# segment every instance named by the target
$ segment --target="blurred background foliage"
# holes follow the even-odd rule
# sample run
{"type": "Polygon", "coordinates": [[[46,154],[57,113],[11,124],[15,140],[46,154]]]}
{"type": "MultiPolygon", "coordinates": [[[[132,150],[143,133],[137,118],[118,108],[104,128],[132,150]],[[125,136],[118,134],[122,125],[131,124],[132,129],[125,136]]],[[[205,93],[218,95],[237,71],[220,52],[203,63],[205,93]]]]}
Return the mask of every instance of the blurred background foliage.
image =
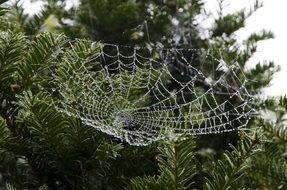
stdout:
{"type": "MultiPolygon", "coordinates": [[[[199,136],[177,142],[157,142],[145,147],[133,147],[83,124],[78,119],[64,115],[53,106],[51,97],[40,88],[52,76],[44,70],[45,67],[59,64],[61,53],[57,51],[57,47],[75,39],[80,43],[95,41],[126,45],[137,45],[149,47],[212,48],[221,50],[217,58],[223,58],[229,63],[237,62],[242,68],[246,68],[246,63],[256,51],[258,41],[274,37],[271,32],[263,30],[259,33],[250,34],[243,44],[237,43],[234,33],[245,25],[245,20],[263,5],[258,0],[250,10],[242,10],[227,15],[223,14],[223,0],[219,0],[219,16],[215,18],[211,28],[204,28],[199,22],[211,17],[204,9],[204,0],[163,0],[159,1],[143,0],[79,0],[77,7],[66,9],[67,2],[63,0],[47,0],[37,15],[27,15],[19,1],[6,2],[2,0],[0,8],[0,165],[0,189],[171,189],[175,190],[190,189],[287,189],[287,167],[286,160],[287,130],[286,121],[287,97],[260,99],[262,88],[268,86],[277,67],[271,62],[258,63],[254,69],[244,69],[244,75],[250,80],[246,83],[248,90],[256,97],[254,108],[259,114],[252,118],[245,132],[241,131],[212,135],[199,136]]],[[[201,65],[202,55],[197,54],[195,64],[201,65]]],[[[201,68],[206,73],[210,72],[210,68],[201,68]]]]}

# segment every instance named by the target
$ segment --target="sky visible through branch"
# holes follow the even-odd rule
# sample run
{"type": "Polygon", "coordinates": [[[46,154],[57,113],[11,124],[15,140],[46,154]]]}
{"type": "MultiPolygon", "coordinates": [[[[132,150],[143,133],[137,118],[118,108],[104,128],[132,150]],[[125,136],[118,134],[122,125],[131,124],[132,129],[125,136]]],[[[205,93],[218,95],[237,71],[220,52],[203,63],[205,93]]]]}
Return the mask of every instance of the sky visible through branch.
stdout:
{"type": "MultiPolygon", "coordinates": [[[[247,64],[247,67],[251,68],[255,66],[259,61],[268,60],[274,61],[276,65],[280,66],[281,70],[274,75],[274,78],[271,82],[271,86],[263,90],[267,96],[278,96],[287,94],[286,79],[287,81],[287,67],[286,48],[285,46],[287,42],[287,26],[282,19],[287,18],[286,6],[287,8],[287,1],[281,0],[262,0],[264,6],[254,13],[251,17],[247,19],[246,23],[246,27],[239,30],[236,34],[237,39],[241,42],[249,36],[253,32],[258,32],[264,29],[274,32],[275,39],[264,40],[258,43],[258,52],[251,58],[247,64]]],[[[235,12],[233,11],[239,10],[245,7],[248,9],[250,7],[254,4],[254,0],[226,0],[226,13],[235,12]]],[[[207,10],[212,12],[216,17],[216,11],[218,8],[216,0],[206,0],[206,6],[207,10]]]]}
{"type": "MultiPolygon", "coordinates": [[[[263,29],[270,30],[276,35],[274,39],[265,40],[258,43],[258,52],[251,58],[247,64],[247,67],[250,68],[254,67],[259,61],[268,60],[274,61],[276,65],[280,66],[281,70],[274,75],[274,78],[271,82],[271,86],[267,88],[263,91],[265,95],[270,96],[278,96],[287,94],[287,89],[285,83],[287,79],[287,59],[284,51],[286,49],[285,45],[287,42],[287,25],[283,23],[283,18],[287,18],[287,11],[285,10],[287,6],[287,1],[281,0],[262,0],[264,6],[254,13],[251,17],[247,19],[246,27],[239,30],[236,34],[237,39],[241,42],[249,36],[253,32],[257,32],[263,29]]],[[[247,9],[253,5],[255,1],[245,0],[226,0],[225,13],[230,13],[245,7],[247,9]]],[[[40,9],[43,2],[39,1],[33,2],[33,4],[31,0],[22,0],[24,6],[27,10],[27,13],[31,14],[36,13],[40,9]]],[[[216,17],[218,7],[217,0],[206,0],[206,9],[211,12],[214,17],[216,17]]],[[[70,3],[68,3],[67,8],[77,4],[78,0],[69,0],[70,3]]],[[[210,26],[210,22],[205,22],[206,26],[210,26]]]]}

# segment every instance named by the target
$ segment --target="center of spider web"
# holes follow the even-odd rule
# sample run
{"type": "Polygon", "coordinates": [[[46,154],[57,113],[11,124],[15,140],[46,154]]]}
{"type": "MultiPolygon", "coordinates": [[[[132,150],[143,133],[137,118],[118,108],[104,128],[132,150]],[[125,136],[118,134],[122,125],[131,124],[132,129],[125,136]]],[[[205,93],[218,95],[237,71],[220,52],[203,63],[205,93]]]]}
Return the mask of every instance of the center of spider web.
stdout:
{"type": "Polygon", "coordinates": [[[131,122],[132,122],[133,118],[132,113],[128,111],[117,110],[113,113],[114,121],[114,125],[120,126],[118,125],[120,125],[124,127],[128,127],[131,122]]]}

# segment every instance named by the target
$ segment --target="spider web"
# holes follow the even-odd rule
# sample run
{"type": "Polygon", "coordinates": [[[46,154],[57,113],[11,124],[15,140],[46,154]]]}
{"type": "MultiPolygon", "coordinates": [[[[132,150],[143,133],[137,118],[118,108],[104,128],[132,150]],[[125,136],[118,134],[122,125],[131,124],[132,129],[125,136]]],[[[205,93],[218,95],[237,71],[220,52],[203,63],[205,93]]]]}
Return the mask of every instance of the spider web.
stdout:
{"type": "Polygon", "coordinates": [[[68,115],[79,118],[85,124],[134,145],[142,146],[161,139],[172,140],[189,135],[210,134],[226,132],[245,127],[249,120],[253,110],[251,106],[252,97],[248,92],[245,86],[248,81],[245,77],[237,62],[229,63],[220,58],[220,50],[182,49],[146,48],[122,46],[111,44],[100,44],[96,53],[85,59],[79,56],[75,62],[74,57],[64,59],[58,69],[54,83],[57,87],[57,92],[61,97],[61,104],[58,109],[68,115]]]}

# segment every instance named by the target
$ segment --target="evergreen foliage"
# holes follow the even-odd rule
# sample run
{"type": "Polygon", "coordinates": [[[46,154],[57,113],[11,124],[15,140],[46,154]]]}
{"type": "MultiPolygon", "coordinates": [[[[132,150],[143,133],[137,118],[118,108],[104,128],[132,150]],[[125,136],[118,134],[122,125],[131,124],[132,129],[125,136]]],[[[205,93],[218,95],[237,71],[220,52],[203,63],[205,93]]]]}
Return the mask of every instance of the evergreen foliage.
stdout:
{"type": "Polygon", "coordinates": [[[195,147],[195,143],[193,139],[189,139],[179,142],[171,142],[163,144],[158,148],[160,153],[157,157],[159,168],[159,175],[156,177],[146,176],[142,178],[138,177],[131,180],[131,184],[128,189],[148,190],[149,189],[160,189],[177,190],[189,188],[193,185],[193,178],[197,171],[196,172],[195,147]]]}
{"type": "Polygon", "coordinates": [[[240,178],[244,176],[247,169],[249,167],[248,162],[252,157],[252,156],[258,152],[258,146],[260,143],[257,134],[255,134],[255,137],[251,138],[245,135],[245,138],[239,141],[237,147],[230,145],[232,151],[227,151],[223,154],[223,158],[216,162],[214,167],[211,173],[211,179],[207,179],[206,185],[207,189],[217,190],[236,189],[236,185],[241,184],[238,182],[240,178]]]}
{"type": "MultiPolygon", "coordinates": [[[[201,26],[197,23],[198,15],[208,16],[203,11],[204,2],[199,0],[143,1],[130,0],[112,1],[101,1],[81,0],[78,9],[65,10],[66,1],[49,0],[38,15],[27,16],[18,2],[10,4],[1,1],[0,12],[0,176],[0,189],[147,189],[168,189],[172,190],[199,189],[287,189],[286,169],[287,127],[286,123],[287,97],[271,98],[264,101],[257,99],[255,108],[260,114],[253,117],[248,131],[195,137],[175,142],[159,142],[146,147],[133,147],[103,134],[92,128],[85,126],[80,120],[62,113],[56,108],[60,100],[56,93],[53,97],[48,92],[51,87],[51,81],[58,77],[59,82],[69,82],[69,78],[65,78],[65,64],[72,64],[77,67],[76,58],[88,59],[90,55],[96,53],[100,43],[94,43],[88,40],[102,40],[106,42],[126,44],[139,44],[147,46],[159,46],[163,44],[168,47],[217,48],[222,50],[217,59],[223,58],[231,63],[236,60],[243,69],[247,61],[257,51],[257,42],[274,37],[272,33],[267,31],[250,35],[243,44],[244,51],[234,38],[234,33],[245,25],[245,20],[262,6],[257,0],[250,11],[243,10],[227,15],[223,15],[223,1],[220,1],[219,17],[215,19],[213,27],[209,31],[209,38],[202,38],[200,32],[201,26]],[[58,69],[56,78],[48,68],[58,69]],[[172,19],[179,21],[178,25],[172,24],[172,19]],[[67,24],[68,18],[73,21],[67,24]],[[55,22],[49,23],[53,17],[55,22]]],[[[264,64],[259,64],[253,69],[243,72],[248,79],[247,88],[255,94],[260,94],[262,89],[268,85],[277,69],[272,61],[264,64]]],[[[195,64],[201,65],[202,57],[198,54],[195,64]]],[[[208,74],[211,70],[207,67],[202,70],[208,74]]],[[[243,74],[238,75],[243,78],[243,74]]],[[[76,88],[72,91],[77,92],[76,88]]]]}

